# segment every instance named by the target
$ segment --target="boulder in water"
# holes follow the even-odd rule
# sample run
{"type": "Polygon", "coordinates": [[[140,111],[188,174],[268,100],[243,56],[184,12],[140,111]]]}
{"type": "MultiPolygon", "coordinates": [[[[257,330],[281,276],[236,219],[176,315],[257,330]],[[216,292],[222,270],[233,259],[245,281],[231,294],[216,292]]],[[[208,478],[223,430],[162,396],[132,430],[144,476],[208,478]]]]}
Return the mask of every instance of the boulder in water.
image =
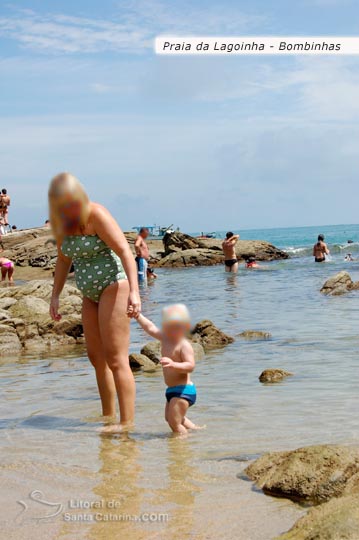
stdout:
{"type": "Polygon", "coordinates": [[[344,294],[354,289],[358,289],[358,283],[353,282],[349,273],[345,271],[341,271],[327,280],[322,287],[320,291],[322,294],[336,296],[344,294]]]}
{"type": "Polygon", "coordinates": [[[197,248],[193,249],[188,249],[181,251],[172,252],[157,262],[156,266],[161,267],[183,267],[206,266],[211,266],[223,262],[223,255],[221,251],[204,248],[197,248]]]}
{"type": "Polygon", "coordinates": [[[261,373],[259,377],[259,381],[263,383],[273,383],[282,381],[285,378],[294,374],[281,369],[266,369],[261,373]]]}
{"type": "MultiPolygon", "coordinates": [[[[224,257],[222,251],[222,240],[218,239],[202,239],[195,238],[180,232],[166,233],[163,239],[164,251],[164,257],[156,263],[156,266],[171,267],[206,266],[223,263],[224,257]]],[[[267,242],[259,241],[239,240],[236,245],[236,255],[240,261],[252,256],[261,261],[268,261],[289,258],[288,254],[280,250],[267,242]]]]}
{"type": "Polygon", "coordinates": [[[145,371],[155,371],[158,366],[158,364],[157,364],[151,360],[146,356],[142,354],[137,354],[133,353],[129,355],[129,361],[130,365],[133,370],[137,370],[141,369],[145,371]]]}
{"type": "Polygon", "coordinates": [[[195,326],[191,332],[192,340],[201,344],[206,352],[213,349],[220,348],[234,342],[234,338],[225,334],[220,330],[209,320],[203,320],[195,325],[195,326]]]}
{"type": "Polygon", "coordinates": [[[355,483],[348,483],[359,476],[359,449],[335,445],[320,445],[301,448],[294,451],[275,452],[266,454],[257,460],[246,469],[246,474],[267,494],[303,501],[321,503],[344,494],[348,485],[352,485],[352,490],[356,490],[355,483]]]}

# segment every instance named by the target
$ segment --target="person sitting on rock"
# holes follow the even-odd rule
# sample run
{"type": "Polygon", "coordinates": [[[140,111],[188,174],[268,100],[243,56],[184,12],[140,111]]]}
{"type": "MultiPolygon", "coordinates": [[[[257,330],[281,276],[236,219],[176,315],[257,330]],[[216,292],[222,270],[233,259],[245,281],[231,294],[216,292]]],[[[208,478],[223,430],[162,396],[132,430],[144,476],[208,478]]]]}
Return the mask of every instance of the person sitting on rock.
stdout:
{"type": "Polygon", "coordinates": [[[157,328],[155,324],[141,314],[134,317],[147,334],[161,342],[162,348],[161,352],[162,357],[160,362],[162,366],[164,379],[167,386],[166,399],[165,417],[172,431],[177,434],[184,435],[191,429],[200,429],[186,416],[188,408],[196,403],[196,387],[191,381],[190,375],[195,367],[194,351],[190,342],[185,338],[190,328],[190,317],[187,307],[181,304],[176,304],[165,307],[162,312],[162,329],[157,328]]]}
{"type": "Polygon", "coordinates": [[[222,243],[222,247],[225,258],[224,265],[225,263],[225,271],[235,273],[238,271],[238,261],[235,248],[237,242],[239,238],[239,235],[235,235],[230,231],[226,233],[226,238],[222,243]]]}
{"type": "Polygon", "coordinates": [[[14,281],[13,277],[14,271],[14,263],[10,260],[9,259],[4,257],[0,257],[1,278],[1,281],[5,281],[7,277],[9,282],[13,282],[14,281]]]}

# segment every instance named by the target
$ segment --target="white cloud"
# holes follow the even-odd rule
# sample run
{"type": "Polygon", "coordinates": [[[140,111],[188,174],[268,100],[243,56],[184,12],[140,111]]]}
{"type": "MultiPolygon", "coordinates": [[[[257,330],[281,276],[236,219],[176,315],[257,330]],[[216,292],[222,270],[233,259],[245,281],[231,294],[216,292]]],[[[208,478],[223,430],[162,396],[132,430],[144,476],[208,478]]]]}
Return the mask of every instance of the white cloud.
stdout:
{"type": "Polygon", "coordinates": [[[125,51],[138,52],[144,49],[152,48],[155,35],[162,32],[179,34],[192,33],[224,33],[233,31],[238,32],[252,28],[263,22],[264,18],[260,16],[246,15],[235,7],[216,6],[196,7],[188,0],[185,6],[182,1],[179,8],[168,1],[146,0],[122,2],[111,20],[74,16],[52,13],[40,14],[30,10],[17,10],[6,16],[0,17],[0,36],[12,39],[20,43],[23,47],[58,53],[91,53],[107,51],[125,51]]]}

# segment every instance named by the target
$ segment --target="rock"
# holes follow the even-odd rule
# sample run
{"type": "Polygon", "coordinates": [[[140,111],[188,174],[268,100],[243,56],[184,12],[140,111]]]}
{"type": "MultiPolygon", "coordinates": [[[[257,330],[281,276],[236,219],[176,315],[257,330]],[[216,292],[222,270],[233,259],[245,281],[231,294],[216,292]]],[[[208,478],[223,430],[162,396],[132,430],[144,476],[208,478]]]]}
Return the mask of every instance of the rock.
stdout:
{"type": "Polygon", "coordinates": [[[243,331],[242,333],[238,334],[241,338],[249,340],[266,340],[271,339],[272,335],[268,332],[251,330],[246,330],[248,331],[243,331]]]}
{"type": "Polygon", "coordinates": [[[257,261],[263,261],[284,260],[289,258],[289,255],[285,252],[277,248],[271,244],[267,242],[256,240],[257,241],[245,240],[239,240],[236,245],[236,254],[238,259],[243,261],[250,257],[254,257],[257,261]]]}
{"type": "Polygon", "coordinates": [[[9,311],[13,317],[20,317],[30,321],[34,320],[38,320],[40,316],[44,315],[49,319],[49,303],[42,299],[29,295],[31,296],[25,296],[17,301],[16,303],[10,306],[9,311]]]}
{"type": "Polygon", "coordinates": [[[164,247],[165,256],[178,251],[190,250],[198,248],[206,248],[206,245],[200,240],[189,235],[179,232],[174,232],[172,233],[166,233],[162,239],[164,247]]]}
{"type": "Polygon", "coordinates": [[[0,341],[1,345],[0,350],[0,356],[7,356],[16,355],[20,353],[22,349],[22,345],[20,340],[15,329],[8,325],[0,324],[0,341]]]}
{"type": "MultiPolygon", "coordinates": [[[[161,349],[161,343],[158,341],[151,341],[141,348],[141,355],[147,356],[150,360],[156,364],[158,364],[162,358],[161,349]]],[[[193,350],[194,352],[195,360],[198,361],[204,358],[205,354],[204,349],[200,343],[192,343],[193,350]]]]}
{"type": "Polygon", "coordinates": [[[263,371],[259,377],[259,381],[263,383],[273,383],[282,381],[285,378],[294,374],[280,369],[267,369],[263,371]]]}
{"type": "Polygon", "coordinates": [[[348,272],[342,271],[337,274],[326,281],[320,291],[323,295],[341,295],[346,293],[352,289],[354,284],[348,272]]]}
{"type": "Polygon", "coordinates": [[[182,251],[178,251],[170,254],[161,259],[157,264],[158,267],[182,267],[205,266],[211,266],[223,262],[223,257],[222,253],[214,250],[196,248],[198,249],[189,249],[182,251]]]}
{"type": "Polygon", "coordinates": [[[40,228],[17,231],[3,237],[3,241],[5,252],[5,256],[14,261],[17,266],[32,266],[42,268],[54,267],[56,261],[57,253],[56,244],[50,241],[52,237],[51,229],[41,227],[40,228]]]}
{"type": "Polygon", "coordinates": [[[1,322],[5,322],[6,320],[10,319],[10,314],[4,309],[0,309],[0,320],[1,322]]]}
{"type": "Polygon", "coordinates": [[[82,320],[80,315],[73,314],[73,315],[62,319],[57,323],[52,323],[54,332],[59,335],[65,335],[70,336],[76,339],[83,335],[83,331],[82,320]]]}
{"type": "Polygon", "coordinates": [[[280,536],[275,540],[358,540],[359,522],[359,497],[347,496],[332,500],[319,506],[313,508],[303,517],[298,520],[290,531],[280,536]]]}
{"type": "Polygon", "coordinates": [[[158,365],[151,360],[146,356],[142,354],[135,354],[133,353],[129,355],[129,359],[130,365],[133,370],[143,369],[145,371],[155,371],[158,365]]]}
{"type": "Polygon", "coordinates": [[[60,309],[63,316],[60,322],[56,323],[49,317],[49,303],[52,292],[52,283],[48,280],[34,280],[23,285],[0,290],[0,324],[3,328],[1,339],[0,355],[17,354],[24,349],[40,352],[46,351],[50,348],[58,348],[79,343],[83,335],[83,330],[81,318],[81,309],[82,301],[80,293],[75,287],[66,284],[61,298],[60,309]]]}
{"type": "Polygon", "coordinates": [[[159,363],[162,356],[161,353],[161,343],[158,341],[150,341],[142,347],[141,351],[141,355],[143,355],[150,359],[150,360],[156,364],[158,364],[159,363]]]}
{"type": "Polygon", "coordinates": [[[193,341],[201,344],[206,352],[212,349],[220,348],[229,344],[235,340],[232,337],[227,335],[220,330],[209,320],[203,320],[195,325],[191,333],[193,341]]]}
{"type": "Polygon", "coordinates": [[[0,298],[0,309],[5,310],[17,302],[18,301],[14,298],[0,298]]]}
{"type": "Polygon", "coordinates": [[[246,469],[246,474],[267,494],[303,501],[307,501],[320,503],[343,494],[349,481],[359,472],[359,449],[335,445],[308,446],[294,451],[268,453],[257,460],[246,469]]]}
{"type": "MultiPolygon", "coordinates": [[[[199,239],[179,232],[165,234],[163,239],[164,251],[164,257],[155,266],[172,267],[207,266],[222,263],[224,259],[222,251],[222,240],[218,239],[199,239]]],[[[253,255],[258,261],[268,261],[288,258],[288,254],[280,250],[274,246],[264,241],[249,241],[239,240],[236,245],[236,253],[239,260],[244,260],[253,255]]]]}

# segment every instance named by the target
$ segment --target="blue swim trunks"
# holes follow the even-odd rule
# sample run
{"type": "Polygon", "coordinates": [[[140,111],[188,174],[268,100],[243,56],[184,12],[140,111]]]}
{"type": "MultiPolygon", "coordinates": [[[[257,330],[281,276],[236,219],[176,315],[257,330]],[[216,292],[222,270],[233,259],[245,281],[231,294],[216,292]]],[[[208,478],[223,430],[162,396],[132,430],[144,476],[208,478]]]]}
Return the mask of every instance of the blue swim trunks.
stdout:
{"type": "Polygon", "coordinates": [[[168,403],[173,398],[180,398],[184,399],[189,402],[189,406],[194,405],[196,401],[197,395],[196,386],[192,383],[185,385],[179,385],[167,388],[166,393],[166,398],[168,403]]]}
{"type": "Polygon", "coordinates": [[[137,257],[135,259],[137,264],[138,276],[139,283],[147,281],[147,275],[148,263],[146,259],[142,257],[137,257]]]}

